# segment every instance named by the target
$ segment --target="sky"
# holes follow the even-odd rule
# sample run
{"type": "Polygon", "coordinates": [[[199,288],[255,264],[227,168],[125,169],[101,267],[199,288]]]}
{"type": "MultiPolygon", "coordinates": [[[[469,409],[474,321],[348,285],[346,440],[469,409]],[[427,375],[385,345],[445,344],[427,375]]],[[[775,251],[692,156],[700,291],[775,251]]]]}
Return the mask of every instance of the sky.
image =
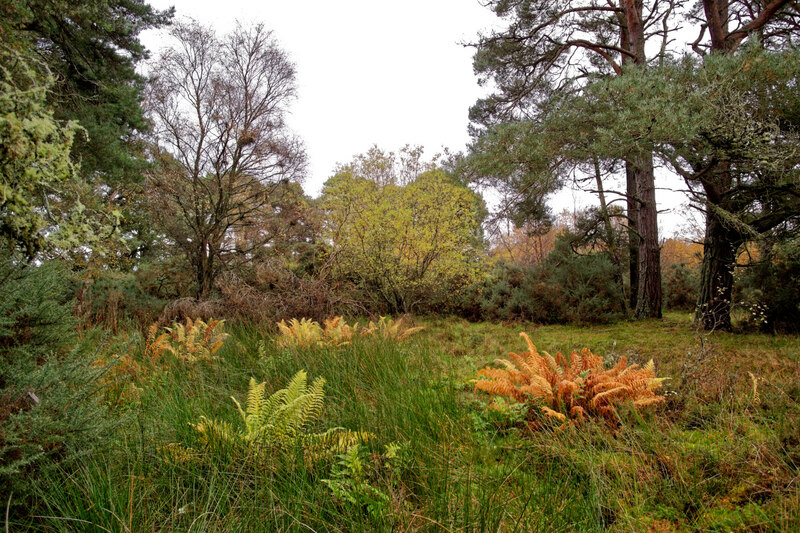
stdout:
{"type": "MultiPolygon", "coordinates": [[[[491,26],[498,18],[475,0],[406,0],[402,2],[386,2],[378,0],[267,0],[261,1],[149,0],[154,7],[161,9],[174,5],[178,16],[189,16],[223,33],[233,27],[235,20],[261,22],[271,31],[297,69],[298,98],[292,107],[289,125],[305,142],[310,169],[304,187],[307,193],[315,196],[338,162],[345,163],[374,144],[385,150],[395,151],[407,144],[424,146],[429,157],[447,147],[455,151],[463,150],[469,140],[467,129],[469,108],[483,93],[472,70],[472,51],[458,43],[474,40],[480,30],[491,26]]],[[[142,41],[154,53],[161,44],[156,32],[146,32],[142,41]]]]}
{"type": "MultiPolygon", "coordinates": [[[[500,20],[477,0],[406,0],[400,3],[377,0],[224,0],[149,0],[159,10],[175,5],[177,17],[191,17],[223,34],[231,29],[236,21],[265,23],[296,67],[298,98],[291,108],[290,127],[304,141],[309,162],[308,175],[303,185],[306,193],[316,197],[338,163],[345,163],[374,144],[386,151],[396,151],[406,144],[423,146],[428,157],[447,148],[454,152],[463,151],[468,143],[468,109],[486,92],[478,84],[472,68],[472,50],[461,43],[474,41],[478,34],[500,24],[500,20]]],[[[687,219],[677,207],[684,201],[682,196],[665,190],[658,193],[662,233],[678,232],[687,219]]],[[[566,189],[552,197],[551,206],[555,212],[580,208],[594,203],[594,196],[566,189]]],[[[141,36],[154,58],[162,42],[158,32],[147,31],[141,36]]]]}

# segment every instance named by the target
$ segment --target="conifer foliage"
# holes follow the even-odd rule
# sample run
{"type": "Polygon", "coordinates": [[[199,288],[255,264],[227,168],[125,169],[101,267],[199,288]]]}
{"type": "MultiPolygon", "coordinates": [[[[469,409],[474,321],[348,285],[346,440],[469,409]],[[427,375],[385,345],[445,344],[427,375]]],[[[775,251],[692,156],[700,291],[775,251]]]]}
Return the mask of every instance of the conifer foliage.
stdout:
{"type": "MultiPolygon", "coordinates": [[[[93,351],[96,340],[88,337],[80,341],[75,337],[75,326],[63,282],[65,272],[55,264],[22,267],[3,258],[0,262],[0,494],[4,494],[4,505],[9,505],[12,512],[17,505],[24,507],[30,494],[41,474],[75,467],[79,460],[98,451],[111,424],[97,399],[95,382],[102,370],[91,367],[89,354],[93,351]]],[[[0,247],[0,257],[9,251],[0,247]]]]}

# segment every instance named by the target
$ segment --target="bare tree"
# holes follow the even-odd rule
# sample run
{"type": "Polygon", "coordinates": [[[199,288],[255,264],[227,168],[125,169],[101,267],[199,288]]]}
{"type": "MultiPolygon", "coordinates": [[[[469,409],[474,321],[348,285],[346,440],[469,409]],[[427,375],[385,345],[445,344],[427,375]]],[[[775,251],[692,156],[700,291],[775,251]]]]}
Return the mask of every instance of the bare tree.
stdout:
{"type": "Polygon", "coordinates": [[[281,183],[302,179],[307,161],[302,143],[289,132],[285,122],[288,106],[296,98],[295,69],[273,37],[261,24],[249,26],[238,25],[230,34],[220,38],[211,29],[191,21],[175,24],[169,32],[175,43],[163,51],[151,70],[153,77],[147,100],[147,111],[154,125],[154,159],[159,165],[149,175],[148,186],[154,214],[168,237],[184,252],[195,271],[198,298],[207,296],[218,273],[232,258],[246,256],[274,237],[268,231],[244,241],[236,236],[262,218],[272,190],[281,183]]]}

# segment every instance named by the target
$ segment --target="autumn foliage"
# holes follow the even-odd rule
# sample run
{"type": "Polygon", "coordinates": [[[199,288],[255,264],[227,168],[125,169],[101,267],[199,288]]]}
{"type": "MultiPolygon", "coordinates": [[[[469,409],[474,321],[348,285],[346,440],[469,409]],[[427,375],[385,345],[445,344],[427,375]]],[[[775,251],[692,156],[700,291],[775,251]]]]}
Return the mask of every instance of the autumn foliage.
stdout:
{"type": "Polygon", "coordinates": [[[624,356],[610,370],[604,367],[603,358],[584,348],[580,353],[573,351],[568,361],[559,351],[554,357],[546,352],[540,354],[526,333],[521,333],[527,344],[528,351],[509,354],[510,360],[501,359],[495,360],[502,368],[486,367],[478,372],[479,377],[475,382],[475,390],[512,399],[518,402],[530,402],[538,406],[540,413],[565,422],[568,417],[580,421],[587,417],[603,418],[610,423],[619,422],[615,406],[629,401],[638,408],[659,403],[665,398],[656,394],[664,378],[656,378],[652,360],[642,368],[635,364],[629,366],[624,356]]]}
{"type": "Polygon", "coordinates": [[[394,341],[402,341],[425,328],[406,326],[403,317],[397,320],[382,316],[378,321],[370,321],[367,327],[360,326],[357,322],[350,326],[340,315],[324,320],[322,325],[310,319],[292,319],[288,323],[282,320],[277,325],[280,333],[276,339],[277,346],[282,348],[291,347],[297,348],[322,347],[338,347],[348,345],[357,337],[377,337],[394,341]]]}

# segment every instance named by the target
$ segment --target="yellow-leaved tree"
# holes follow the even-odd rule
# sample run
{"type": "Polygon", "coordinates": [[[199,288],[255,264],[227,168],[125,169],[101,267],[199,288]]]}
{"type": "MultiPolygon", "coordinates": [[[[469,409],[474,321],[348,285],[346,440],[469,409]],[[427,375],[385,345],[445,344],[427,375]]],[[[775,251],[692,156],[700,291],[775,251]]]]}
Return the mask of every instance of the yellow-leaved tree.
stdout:
{"type": "Polygon", "coordinates": [[[481,224],[485,211],[483,203],[478,195],[434,165],[417,163],[410,166],[401,158],[410,152],[403,151],[399,163],[393,153],[386,154],[374,148],[367,155],[357,157],[353,164],[341,167],[324,185],[321,204],[326,214],[325,238],[332,244],[337,274],[356,283],[381,306],[392,312],[409,312],[423,307],[446,304],[460,289],[476,280],[479,275],[484,247],[481,224]],[[380,166],[380,176],[371,176],[370,168],[380,166]],[[380,158],[381,165],[366,165],[373,158],[380,158]]]}

